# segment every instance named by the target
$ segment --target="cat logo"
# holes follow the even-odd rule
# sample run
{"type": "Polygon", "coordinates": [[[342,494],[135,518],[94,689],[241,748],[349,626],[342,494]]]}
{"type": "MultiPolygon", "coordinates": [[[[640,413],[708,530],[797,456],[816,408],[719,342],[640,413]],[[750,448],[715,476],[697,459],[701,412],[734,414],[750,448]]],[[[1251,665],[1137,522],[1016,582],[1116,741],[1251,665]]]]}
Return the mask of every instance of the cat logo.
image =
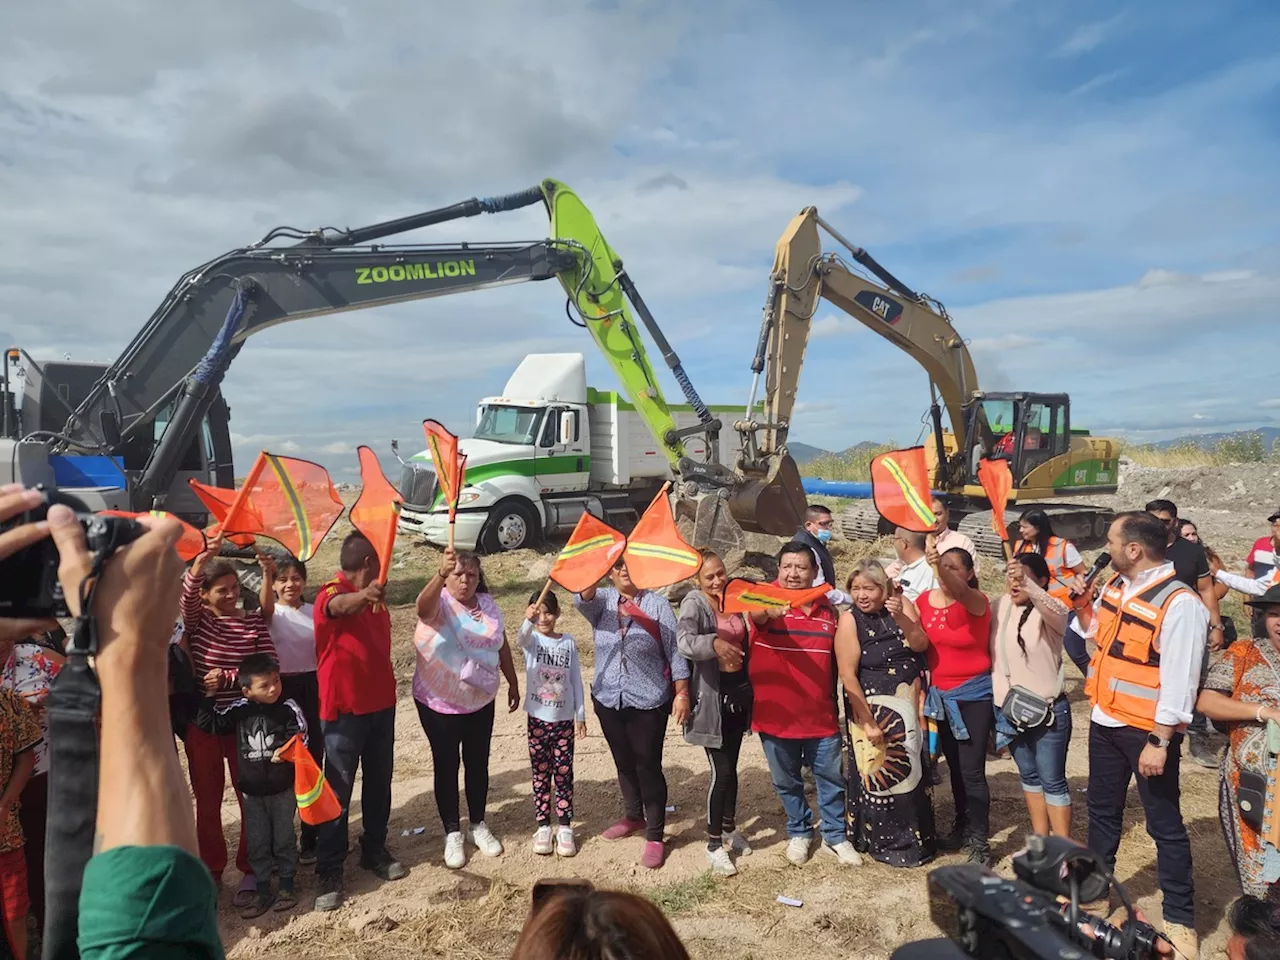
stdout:
{"type": "Polygon", "coordinates": [[[902,305],[896,301],[873,290],[862,290],[854,297],[854,301],[860,306],[869,311],[882,321],[891,325],[896,324],[902,313],[903,309],[902,305]]]}

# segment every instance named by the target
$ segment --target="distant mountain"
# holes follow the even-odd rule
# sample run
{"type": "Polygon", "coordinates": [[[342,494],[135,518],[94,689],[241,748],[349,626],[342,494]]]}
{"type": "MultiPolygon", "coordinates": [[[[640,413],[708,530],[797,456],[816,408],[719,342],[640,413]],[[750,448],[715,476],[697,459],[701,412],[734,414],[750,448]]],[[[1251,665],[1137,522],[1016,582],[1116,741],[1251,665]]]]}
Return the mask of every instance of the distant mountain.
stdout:
{"type": "Polygon", "coordinates": [[[830,451],[807,444],[795,442],[788,442],[787,448],[798,466],[802,466],[820,457],[830,455],[830,451]]]}
{"type": "Polygon", "coordinates": [[[1280,437],[1280,428],[1270,427],[1260,427],[1253,429],[1220,433],[1189,435],[1152,444],[1157,448],[1164,449],[1180,446],[1194,446],[1209,450],[1222,441],[1229,441],[1252,436],[1256,434],[1260,437],[1263,450],[1269,452],[1280,437]]]}

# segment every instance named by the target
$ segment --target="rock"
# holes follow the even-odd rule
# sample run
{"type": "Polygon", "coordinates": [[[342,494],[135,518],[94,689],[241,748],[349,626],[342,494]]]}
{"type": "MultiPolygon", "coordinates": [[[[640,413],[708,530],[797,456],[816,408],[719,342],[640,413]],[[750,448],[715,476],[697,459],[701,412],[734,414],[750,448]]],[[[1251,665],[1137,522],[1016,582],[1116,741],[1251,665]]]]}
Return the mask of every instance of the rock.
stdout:
{"type": "Polygon", "coordinates": [[[358,934],[377,932],[388,932],[395,929],[399,923],[385,914],[375,910],[369,910],[356,915],[348,921],[348,927],[354,932],[358,934]]]}
{"type": "Polygon", "coordinates": [[[261,939],[263,936],[262,930],[256,926],[250,926],[245,933],[245,938],[253,940],[261,939]]]}
{"type": "Polygon", "coordinates": [[[1227,496],[1235,498],[1246,496],[1246,488],[1243,480],[1238,480],[1231,484],[1227,491],[1227,496]]]}

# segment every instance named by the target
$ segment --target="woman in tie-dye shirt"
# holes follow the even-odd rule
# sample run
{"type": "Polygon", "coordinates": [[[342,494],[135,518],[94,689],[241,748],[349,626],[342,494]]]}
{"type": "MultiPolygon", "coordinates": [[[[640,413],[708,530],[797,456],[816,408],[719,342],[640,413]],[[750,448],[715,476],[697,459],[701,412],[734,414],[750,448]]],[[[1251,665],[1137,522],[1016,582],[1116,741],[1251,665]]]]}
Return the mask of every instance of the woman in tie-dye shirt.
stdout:
{"type": "Polygon", "coordinates": [[[522,703],[512,655],[505,634],[502,613],[485,585],[477,556],[447,549],[438,573],[425,585],[417,601],[418,622],[414,638],[418,658],[412,687],[421,723],[430,744],[433,759],[435,796],[445,832],[445,865],[455,870],[466,864],[465,840],[461,831],[458,777],[460,766],[464,766],[471,841],[485,856],[497,857],[504,849],[485,823],[489,777],[489,755],[500,672],[508,681],[508,711],[516,711],[522,703]]]}

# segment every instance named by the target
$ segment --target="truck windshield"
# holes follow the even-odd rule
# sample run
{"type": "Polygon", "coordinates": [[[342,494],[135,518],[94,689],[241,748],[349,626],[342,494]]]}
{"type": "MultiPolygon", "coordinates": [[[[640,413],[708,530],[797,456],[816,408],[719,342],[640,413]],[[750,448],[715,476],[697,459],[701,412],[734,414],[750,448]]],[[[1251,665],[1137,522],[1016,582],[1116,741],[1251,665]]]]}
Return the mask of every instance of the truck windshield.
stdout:
{"type": "Polygon", "coordinates": [[[474,434],[474,438],[489,440],[501,443],[528,445],[534,442],[544,410],[540,408],[535,408],[500,405],[487,405],[482,410],[480,421],[474,434]]]}

